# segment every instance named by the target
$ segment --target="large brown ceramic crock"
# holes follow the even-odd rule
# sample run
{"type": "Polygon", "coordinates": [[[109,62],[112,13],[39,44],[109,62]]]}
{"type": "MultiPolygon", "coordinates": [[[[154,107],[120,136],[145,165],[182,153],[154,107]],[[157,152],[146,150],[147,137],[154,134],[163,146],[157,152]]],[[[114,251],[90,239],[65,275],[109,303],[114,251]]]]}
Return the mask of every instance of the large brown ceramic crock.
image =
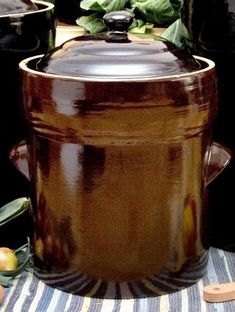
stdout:
{"type": "Polygon", "coordinates": [[[107,34],[96,37],[83,36],[67,42],[49,54],[26,59],[20,65],[25,113],[31,130],[31,138],[28,143],[29,153],[29,172],[32,189],[33,212],[35,227],[33,242],[35,254],[35,273],[48,284],[70,292],[100,296],[117,296],[125,283],[130,292],[138,296],[150,295],[173,291],[192,284],[202,277],[206,269],[208,250],[206,216],[206,184],[227,162],[229,157],[225,150],[211,142],[211,128],[217,108],[217,89],[214,62],[201,57],[193,57],[166,42],[145,40],[131,41],[125,30],[131,22],[128,17],[117,14],[106,16],[106,22],[113,30],[107,34]]]}

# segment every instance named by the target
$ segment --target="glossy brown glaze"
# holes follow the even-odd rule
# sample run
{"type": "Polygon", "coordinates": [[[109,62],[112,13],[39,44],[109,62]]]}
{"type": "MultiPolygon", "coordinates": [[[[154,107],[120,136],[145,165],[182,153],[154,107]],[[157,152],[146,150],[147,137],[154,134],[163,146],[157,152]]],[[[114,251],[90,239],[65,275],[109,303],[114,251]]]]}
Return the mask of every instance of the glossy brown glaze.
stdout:
{"type": "MultiPolygon", "coordinates": [[[[103,82],[49,75],[29,70],[27,60],[21,64],[22,84],[26,116],[32,131],[32,136],[29,143],[30,171],[35,226],[34,241],[36,273],[48,283],[67,291],[71,290],[65,281],[61,284],[52,280],[58,275],[74,270],[74,276],[81,273],[88,278],[90,287],[98,281],[142,282],[146,278],[156,279],[159,285],[151,290],[155,294],[190,285],[203,275],[205,271],[207,255],[206,214],[206,197],[204,169],[205,154],[211,143],[210,130],[216,113],[217,103],[216,79],[213,65],[208,66],[205,60],[201,60],[202,70],[189,74],[167,77],[163,79],[124,82],[116,81],[103,82]],[[170,281],[168,286],[159,286],[166,277],[170,281]]],[[[79,293],[79,286],[72,291],[79,293]]],[[[144,287],[151,292],[145,282],[144,287]]],[[[29,65],[33,69],[33,60],[29,65]]]]}
{"type": "Polygon", "coordinates": [[[193,56],[183,49],[178,48],[172,43],[165,41],[154,40],[154,36],[139,38],[133,34],[127,36],[127,32],[120,32],[113,31],[114,39],[112,36],[112,32],[103,34],[78,36],[68,41],[45,54],[36,64],[36,69],[45,73],[66,76],[80,77],[92,80],[102,79],[106,81],[113,78],[117,79],[126,80],[139,78],[146,79],[176,75],[195,71],[200,69],[200,65],[193,56]]]}

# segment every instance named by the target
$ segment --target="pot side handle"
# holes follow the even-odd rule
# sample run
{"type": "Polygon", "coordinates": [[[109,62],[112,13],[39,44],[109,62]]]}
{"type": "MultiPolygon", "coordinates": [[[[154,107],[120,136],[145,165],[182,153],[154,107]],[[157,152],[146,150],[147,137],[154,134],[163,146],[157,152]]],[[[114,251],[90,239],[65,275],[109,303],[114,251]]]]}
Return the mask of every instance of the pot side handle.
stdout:
{"type": "Polygon", "coordinates": [[[212,182],[227,166],[230,162],[232,157],[232,155],[231,151],[223,146],[223,145],[216,142],[213,142],[207,150],[205,155],[204,162],[204,176],[205,184],[206,186],[212,182]]]}
{"type": "Polygon", "coordinates": [[[27,144],[25,140],[24,140],[15,144],[13,147],[10,151],[9,155],[10,159],[17,169],[20,172],[29,180],[30,180],[29,171],[29,167],[28,162],[29,158],[27,144]]]}
{"type": "MultiPolygon", "coordinates": [[[[214,180],[225,168],[230,162],[232,157],[231,152],[219,143],[213,142],[207,150],[205,155],[204,162],[204,178],[206,186],[214,180]]],[[[17,169],[30,181],[28,161],[29,159],[28,150],[27,146],[26,141],[21,141],[13,146],[9,154],[10,159],[17,169]]]]}

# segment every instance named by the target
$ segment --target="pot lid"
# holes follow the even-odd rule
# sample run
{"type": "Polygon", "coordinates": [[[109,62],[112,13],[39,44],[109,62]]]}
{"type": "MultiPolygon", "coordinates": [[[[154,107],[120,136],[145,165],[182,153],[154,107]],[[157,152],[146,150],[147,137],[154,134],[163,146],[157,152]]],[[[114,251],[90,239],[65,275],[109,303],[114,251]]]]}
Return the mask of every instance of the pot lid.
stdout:
{"type": "Polygon", "coordinates": [[[37,10],[37,6],[30,0],[1,0],[0,3],[0,16],[2,16],[14,14],[25,13],[25,12],[37,10]]]}
{"type": "Polygon", "coordinates": [[[200,69],[200,65],[194,57],[185,50],[178,48],[170,42],[157,39],[153,35],[150,41],[143,38],[136,40],[131,40],[127,32],[133,20],[132,16],[129,12],[123,11],[110,12],[104,16],[104,21],[109,30],[107,33],[93,36],[89,35],[80,36],[67,41],[58,47],[43,56],[36,65],[37,70],[51,74],[84,78],[87,79],[116,79],[148,79],[182,74],[194,71],[200,69]]]}

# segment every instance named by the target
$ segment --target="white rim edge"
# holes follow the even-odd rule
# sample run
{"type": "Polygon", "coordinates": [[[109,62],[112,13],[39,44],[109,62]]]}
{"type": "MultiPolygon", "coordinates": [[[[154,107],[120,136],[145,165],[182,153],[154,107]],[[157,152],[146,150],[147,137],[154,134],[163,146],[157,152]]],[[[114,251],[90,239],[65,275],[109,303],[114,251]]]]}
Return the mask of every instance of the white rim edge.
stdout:
{"type": "Polygon", "coordinates": [[[205,68],[190,72],[176,75],[170,75],[162,77],[147,77],[131,78],[125,77],[127,78],[107,77],[82,77],[76,76],[76,77],[64,75],[59,75],[41,72],[33,69],[30,69],[27,65],[29,62],[35,59],[39,59],[44,55],[42,54],[27,58],[23,60],[19,63],[19,67],[23,70],[31,73],[38,76],[50,78],[59,78],[67,80],[75,81],[94,82],[137,82],[163,81],[173,79],[180,79],[195,76],[199,74],[215,68],[215,63],[211,60],[202,56],[194,55],[193,56],[197,60],[205,62],[208,66],[205,67],[205,68]]]}
{"type": "Polygon", "coordinates": [[[18,13],[8,14],[4,15],[0,15],[0,18],[13,17],[15,17],[19,16],[20,17],[25,16],[31,14],[37,14],[35,13],[46,11],[54,8],[54,4],[53,4],[49,2],[43,1],[33,0],[32,2],[36,4],[40,4],[45,6],[46,7],[38,10],[33,11],[29,11],[18,13]]]}

